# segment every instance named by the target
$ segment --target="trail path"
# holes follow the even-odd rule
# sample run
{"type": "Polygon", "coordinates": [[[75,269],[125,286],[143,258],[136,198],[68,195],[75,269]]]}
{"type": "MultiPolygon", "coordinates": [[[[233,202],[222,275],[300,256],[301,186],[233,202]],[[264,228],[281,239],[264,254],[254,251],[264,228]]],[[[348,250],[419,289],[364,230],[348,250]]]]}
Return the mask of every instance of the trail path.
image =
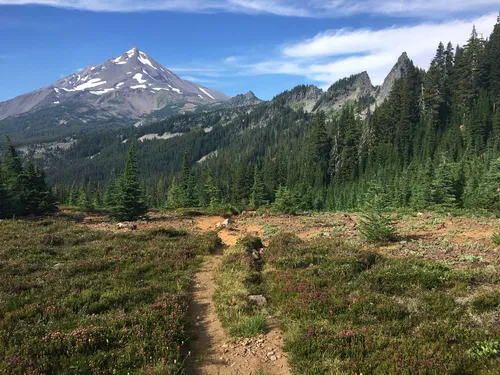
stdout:
{"type": "MultiPolygon", "coordinates": [[[[222,252],[206,257],[206,259],[196,277],[192,304],[190,310],[190,319],[196,335],[191,343],[193,357],[190,361],[187,369],[188,374],[195,375],[255,374],[259,370],[275,375],[281,374],[286,375],[290,374],[286,358],[282,350],[283,342],[283,335],[272,316],[268,320],[269,330],[266,334],[247,339],[234,340],[226,334],[218,318],[212,298],[215,288],[214,276],[223,259],[222,252]]],[[[214,230],[217,223],[225,220],[220,217],[202,217],[195,223],[201,231],[214,230]]],[[[218,234],[226,245],[234,245],[239,237],[239,232],[224,229],[218,234]]]]}

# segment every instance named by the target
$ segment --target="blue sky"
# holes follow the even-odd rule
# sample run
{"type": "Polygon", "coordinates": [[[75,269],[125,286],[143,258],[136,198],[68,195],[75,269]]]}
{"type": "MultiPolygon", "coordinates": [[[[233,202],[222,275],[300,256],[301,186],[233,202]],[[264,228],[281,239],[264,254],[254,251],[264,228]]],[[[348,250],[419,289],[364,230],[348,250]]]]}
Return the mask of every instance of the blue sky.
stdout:
{"type": "Polygon", "coordinates": [[[491,32],[500,8],[500,0],[450,1],[438,0],[206,0],[0,0],[0,101],[49,85],[58,79],[91,64],[98,64],[120,55],[135,45],[154,59],[180,76],[233,96],[251,90],[264,99],[269,99],[280,92],[300,84],[315,84],[325,89],[339,78],[366,70],[370,75],[374,84],[380,84],[402,52],[406,50],[417,65],[426,68],[439,41],[461,43],[466,41],[473,24],[487,37],[491,32]]]}

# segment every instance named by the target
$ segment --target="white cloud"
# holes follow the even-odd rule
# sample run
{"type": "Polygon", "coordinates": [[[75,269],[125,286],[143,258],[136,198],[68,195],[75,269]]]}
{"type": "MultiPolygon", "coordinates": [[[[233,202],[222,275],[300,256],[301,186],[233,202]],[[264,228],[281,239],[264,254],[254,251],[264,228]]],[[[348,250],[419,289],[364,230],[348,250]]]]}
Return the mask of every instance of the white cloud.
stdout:
{"type": "Polygon", "coordinates": [[[435,17],[453,13],[487,10],[492,10],[498,8],[498,0],[404,0],[139,0],[0,0],[0,4],[18,5],[35,4],[94,11],[125,12],[163,10],[168,11],[197,12],[226,12],[260,14],[271,14],[283,16],[306,17],[341,17],[356,14],[377,14],[403,16],[416,16],[435,17]]]}
{"type": "Polygon", "coordinates": [[[450,41],[455,45],[459,44],[463,45],[469,38],[473,25],[487,38],[490,34],[496,21],[497,15],[492,13],[478,18],[466,20],[455,20],[441,23],[394,27],[379,30],[363,29],[345,29],[323,32],[312,38],[292,44],[286,45],[282,48],[280,56],[271,60],[259,61],[245,66],[248,74],[287,74],[303,76],[318,83],[321,87],[327,87],[341,78],[364,71],[368,72],[374,84],[381,84],[401,54],[406,51],[417,66],[427,68],[440,41],[446,44],[450,41]]]}

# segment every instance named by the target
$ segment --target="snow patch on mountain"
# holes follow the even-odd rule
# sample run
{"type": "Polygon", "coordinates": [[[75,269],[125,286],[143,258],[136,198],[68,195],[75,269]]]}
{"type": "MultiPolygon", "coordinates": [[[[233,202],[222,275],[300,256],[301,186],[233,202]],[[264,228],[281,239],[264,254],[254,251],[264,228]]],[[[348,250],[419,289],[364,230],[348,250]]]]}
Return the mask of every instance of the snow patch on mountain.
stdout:
{"type": "Polygon", "coordinates": [[[200,90],[212,99],[214,100],[216,99],[205,90],[203,88],[199,87],[200,90]]]}
{"type": "Polygon", "coordinates": [[[114,89],[113,88],[109,88],[107,89],[106,89],[98,91],[90,91],[91,94],[98,95],[102,95],[112,91],[114,91],[114,89]]]}
{"type": "Polygon", "coordinates": [[[143,142],[146,140],[151,140],[158,139],[165,140],[180,136],[184,135],[182,134],[184,133],[164,133],[163,135],[155,134],[147,134],[137,139],[142,142],[143,142]]]}
{"type": "Polygon", "coordinates": [[[148,82],[142,78],[144,76],[140,73],[136,73],[133,77],[133,79],[134,79],[140,84],[148,82]]]}

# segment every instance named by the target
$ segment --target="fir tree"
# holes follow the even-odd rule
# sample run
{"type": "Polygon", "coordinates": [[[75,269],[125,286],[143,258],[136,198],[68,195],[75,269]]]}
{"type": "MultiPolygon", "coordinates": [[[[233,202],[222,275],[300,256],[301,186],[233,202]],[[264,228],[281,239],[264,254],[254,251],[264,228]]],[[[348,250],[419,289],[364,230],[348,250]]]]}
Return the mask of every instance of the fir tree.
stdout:
{"type": "Polygon", "coordinates": [[[8,190],[6,186],[0,168],[0,217],[1,219],[9,217],[12,215],[12,199],[8,190]]]}
{"type": "Polygon", "coordinates": [[[117,203],[118,189],[118,185],[116,179],[115,172],[116,171],[112,170],[105,190],[103,202],[106,207],[114,207],[117,203]]]}
{"type": "Polygon", "coordinates": [[[435,171],[434,178],[431,185],[431,201],[435,206],[447,209],[455,207],[457,203],[455,171],[456,166],[449,162],[448,158],[444,155],[442,155],[439,163],[435,171]]]}
{"type": "Polygon", "coordinates": [[[45,181],[45,173],[30,162],[19,177],[21,189],[20,194],[20,199],[24,212],[22,213],[29,215],[43,215],[52,213],[57,210],[55,199],[45,181]]]}
{"type": "Polygon", "coordinates": [[[175,176],[172,181],[168,190],[167,200],[165,205],[167,209],[171,209],[180,208],[182,205],[182,198],[180,189],[178,185],[175,176]]]}
{"type": "Polygon", "coordinates": [[[112,215],[116,220],[129,221],[134,221],[145,215],[148,210],[138,177],[135,144],[135,139],[134,139],[130,148],[124,171],[121,176],[119,182],[119,188],[116,200],[116,206],[113,208],[112,215]]]}
{"type": "Polygon", "coordinates": [[[196,182],[194,176],[192,172],[189,164],[187,150],[184,154],[183,161],[181,169],[180,178],[180,182],[179,187],[181,199],[180,203],[182,207],[194,207],[198,205],[198,202],[196,190],[196,182]]]}
{"type": "Polygon", "coordinates": [[[213,179],[211,171],[209,170],[206,181],[205,182],[204,189],[204,193],[207,198],[208,203],[207,201],[209,207],[212,209],[216,209],[220,204],[219,194],[219,190],[214,179],[213,179]]]}
{"type": "Polygon", "coordinates": [[[262,176],[261,172],[258,166],[255,166],[254,170],[253,183],[251,195],[250,200],[250,205],[253,209],[260,207],[264,203],[265,197],[265,187],[262,176]]]}
{"type": "Polygon", "coordinates": [[[275,201],[273,205],[273,209],[275,212],[289,214],[295,214],[297,209],[296,203],[290,190],[285,186],[279,186],[276,193],[276,197],[275,201]]]}
{"type": "Polygon", "coordinates": [[[87,190],[85,188],[81,188],[79,192],[77,203],[77,206],[82,210],[88,212],[90,212],[94,210],[94,205],[93,207],[92,201],[87,190]]]}

